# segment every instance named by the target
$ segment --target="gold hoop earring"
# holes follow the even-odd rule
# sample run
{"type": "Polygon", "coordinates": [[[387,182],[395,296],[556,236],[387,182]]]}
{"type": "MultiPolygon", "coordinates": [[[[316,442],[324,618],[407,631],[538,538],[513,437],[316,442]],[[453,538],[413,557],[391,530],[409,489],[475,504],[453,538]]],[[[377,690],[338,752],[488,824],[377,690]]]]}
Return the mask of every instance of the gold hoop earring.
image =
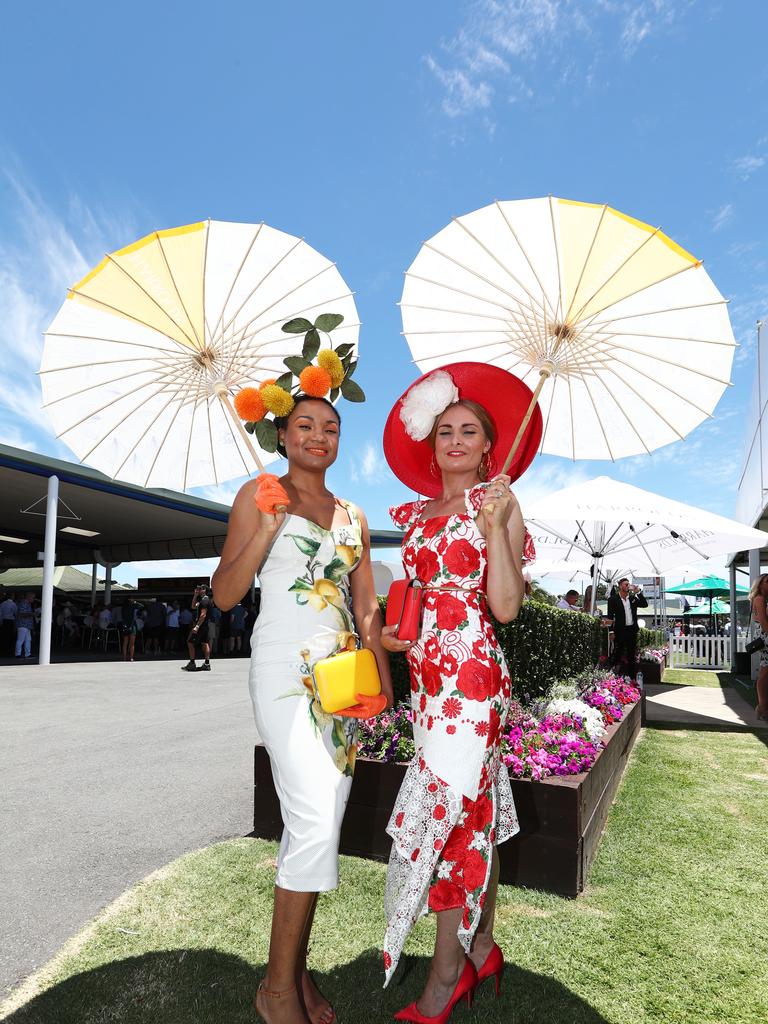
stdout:
{"type": "Polygon", "coordinates": [[[436,478],[439,474],[435,456],[434,452],[431,458],[429,470],[431,475],[436,478]]]}
{"type": "Polygon", "coordinates": [[[478,476],[482,482],[486,482],[488,478],[490,463],[488,452],[484,452],[478,467],[478,476]]]}

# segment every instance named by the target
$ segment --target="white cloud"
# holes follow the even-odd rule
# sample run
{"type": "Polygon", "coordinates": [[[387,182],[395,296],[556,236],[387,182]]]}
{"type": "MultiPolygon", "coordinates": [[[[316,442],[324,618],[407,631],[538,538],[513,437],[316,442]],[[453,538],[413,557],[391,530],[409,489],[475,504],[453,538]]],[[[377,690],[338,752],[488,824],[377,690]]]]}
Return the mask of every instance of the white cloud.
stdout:
{"type": "Polygon", "coordinates": [[[742,180],[746,180],[766,163],[766,157],[749,154],[738,158],[732,161],[732,168],[739,176],[742,180]]]}
{"type": "Polygon", "coordinates": [[[727,203],[720,207],[718,211],[714,214],[712,222],[712,231],[720,231],[732,218],[733,212],[733,204],[727,203]]]}
{"type": "Polygon", "coordinates": [[[0,392],[0,441],[68,459],[73,455],[54,436],[41,405],[40,385],[36,375],[43,348],[43,333],[66,294],[66,289],[82,277],[107,249],[114,249],[137,235],[134,229],[92,211],[76,197],[70,200],[68,215],[78,225],[75,230],[67,226],[67,218],[53,211],[36,191],[18,165],[11,161],[0,169],[0,200],[5,223],[0,248],[0,290],[4,313],[0,321],[0,369],[4,384],[0,392]]]}
{"type": "Polygon", "coordinates": [[[487,108],[490,104],[493,91],[487,82],[480,80],[473,80],[470,74],[458,69],[447,70],[440,66],[430,55],[425,58],[428,67],[445,89],[445,93],[442,103],[442,108],[449,117],[454,117],[479,109],[487,108]]]}
{"type": "Polygon", "coordinates": [[[596,0],[475,0],[469,6],[466,20],[453,38],[441,42],[439,59],[432,54],[425,56],[425,63],[443,89],[442,109],[451,119],[488,110],[498,97],[510,102],[533,99],[534,91],[530,79],[532,70],[536,64],[547,66],[548,91],[580,78],[587,88],[593,83],[597,63],[604,67],[616,49],[627,59],[653,35],[669,28],[691,5],[690,0],[596,0]],[[589,38],[591,60],[579,62],[572,58],[573,48],[580,38],[589,38]]]}
{"type": "Polygon", "coordinates": [[[354,483],[378,484],[393,478],[379,447],[369,441],[364,445],[363,449],[349,460],[349,479],[354,483]]]}

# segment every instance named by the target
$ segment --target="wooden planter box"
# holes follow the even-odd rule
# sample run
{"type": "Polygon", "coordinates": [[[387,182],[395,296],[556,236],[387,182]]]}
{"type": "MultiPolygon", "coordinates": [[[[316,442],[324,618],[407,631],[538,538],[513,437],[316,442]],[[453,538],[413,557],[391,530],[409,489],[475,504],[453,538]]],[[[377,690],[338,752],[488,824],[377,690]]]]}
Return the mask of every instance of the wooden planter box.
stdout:
{"type": "MultiPolygon", "coordinates": [[[[608,730],[605,747],[588,773],[562,778],[549,778],[540,782],[512,779],[512,788],[520,822],[520,834],[500,846],[501,881],[570,896],[582,892],[612,802],[640,727],[640,702],[627,710],[622,721],[608,730]]],[[[340,840],[340,853],[382,860],[388,859],[391,841],[385,830],[406,766],[358,759],[340,840]]],[[[254,836],[278,840],[283,828],[267,753],[262,746],[255,747],[254,836]]]]}
{"type": "Polygon", "coordinates": [[[663,680],[665,669],[665,665],[652,661],[637,661],[637,670],[643,674],[643,679],[644,685],[659,685],[663,680]]]}

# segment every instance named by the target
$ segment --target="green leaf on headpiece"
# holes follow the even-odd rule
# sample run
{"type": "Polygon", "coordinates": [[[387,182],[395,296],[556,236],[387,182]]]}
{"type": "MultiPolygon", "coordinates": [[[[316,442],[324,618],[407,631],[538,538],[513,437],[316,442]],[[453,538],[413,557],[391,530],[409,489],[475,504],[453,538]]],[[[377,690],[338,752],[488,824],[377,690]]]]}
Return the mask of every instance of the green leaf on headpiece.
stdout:
{"type": "Polygon", "coordinates": [[[310,361],[300,356],[291,356],[284,359],[283,362],[294,375],[298,376],[306,367],[310,365],[310,361]]]}
{"type": "Polygon", "coordinates": [[[346,377],[340,386],[341,393],[346,400],[353,402],[365,402],[365,394],[358,384],[346,377]]]}
{"type": "Polygon", "coordinates": [[[345,368],[347,378],[351,378],[358,364],[358,360],[354,360],[349,363],[345,368]]]}
{"type": "Polygon", "coordinates": [[[353,351],[354,345],[350,343],[346,343],[338,346],[335,350],[338,357],[343,359],[343,358],[353,351]]]}
{"type": "Polygon", "coordinates": [[[313,326],[311,322],[304,318],[298,317],[300,318],[295,318],[283,324],[281,331],[292,334],[299,334],[304,333],[313,328],[313,326]]]}
{"type": "Polygon", "coordinates": [[[344,320],[344,316],[340,314],[328,313],[324,313],[317,317],[314,325],[318,330],[329,333],[341,324],[344,320]]]}
{"type": "Polygon", "coordinates": [[[331,402],[335,402],[340,392],[340,388],[337,387],[332,389],[329,396],[329,399],[331,402]]]}
{"type": "Polygon", "coordinates": [[[307,332],[302,352],[302,356],[309,361],[313,360],[317,355],[319,351],[321,343],[320,335],[316,329],[313,328],[307,332]]]}
{"type": "Polygon", "coordinates": [[[248,433],[253,434],[255,430],[255,422],[249,421],[244,423],[244,428],[248,433]]]}
{"type": "Polygon", "coordinates": [[[273,421],[268,419],[263,419],[255,423],[255,435],[259,445],[263,450],[269,453],[273,453],[277,450],[278,436],[277,429],[273,421]]]}
{"type": "Polygon", "coordinates": [[[294,375],[290,371],[283,374],[275,380],[275,384],[285,390],[290,391],[292,387],[294,375]]]}

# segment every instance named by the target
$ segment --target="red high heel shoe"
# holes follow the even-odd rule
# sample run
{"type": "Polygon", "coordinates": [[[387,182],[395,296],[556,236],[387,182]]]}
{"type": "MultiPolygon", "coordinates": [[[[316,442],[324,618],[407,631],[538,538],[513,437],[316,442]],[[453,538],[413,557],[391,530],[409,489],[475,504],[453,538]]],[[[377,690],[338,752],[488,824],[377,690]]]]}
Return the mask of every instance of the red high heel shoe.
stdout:
{"type": "Polygon", "coordinates": [[[485,961],[477,973],[477,986],[490,977],[495,976],[496,997],[498,998],[503,970],[505,965],[503,955],[498,945],[495,942],[485,961]]]}
{"type": "Polygon", "coordinates": [[[398,1021],[412,1022],[412,1024],[445,1024],[449,1019],[454,1008],[462,999],[466,998],[468,1007],[471,1008],[473,995],[477,984],[478,977],[477,972],[471,960],[467,958],[462,973],[452,994],[446,1006],[441,1013],[435,1016],[425,1016],[418,1009],[415,1001],[396,1013],[393,1018],[398,1021]]]}

